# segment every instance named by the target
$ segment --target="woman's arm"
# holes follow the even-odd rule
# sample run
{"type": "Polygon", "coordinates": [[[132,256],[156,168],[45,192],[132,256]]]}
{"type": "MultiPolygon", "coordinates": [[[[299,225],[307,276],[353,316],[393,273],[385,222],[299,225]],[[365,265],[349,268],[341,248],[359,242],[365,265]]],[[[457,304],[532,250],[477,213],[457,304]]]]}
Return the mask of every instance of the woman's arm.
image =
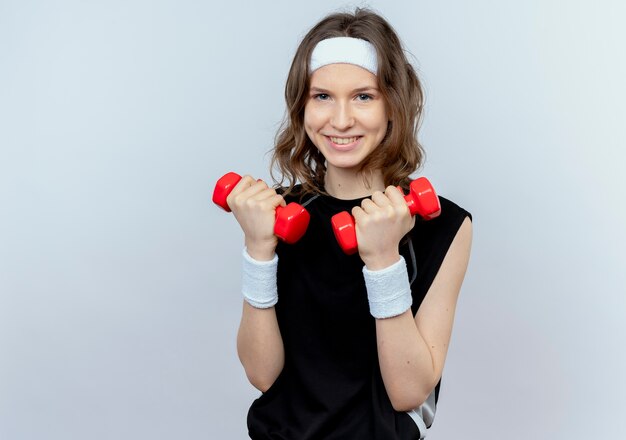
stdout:
{"type": "MultiPolygon", "coordinates": [[[[284,363],[284,349],[274,307],[262,308],[254,307],[244,300],[241,320],[237,337],[237,352],[250,383],[264,393],[272,385],[282,370],[284,363]]],[[[275,207],[285,205],[284,199],[262,181],[257,181],[250,176],[244,176],[231,192],[227,199],[228,204],[244,232],[246,251],[253,262],[269,262],[274,258],[277,239],[274,234],[275,207]]],[[[257,268],[256,263],[249,263],[253,271],[257,268]]],[[[246,287],[255,290],[255,284],[246,287]]]]}
{"type": "MultiPolygon", "coordinates": [[[[441,376],[451,335],[458,294],[468,265],[472,234],[472,225],[470,219],[466,217],[449,248],[442,264],[414,319],[410,308],[400,315],[376,320],[378,356],[382,376],[386,390],[394,408],[398,411],[407,411],[421,405],[431,393],[441,376]]],[[[414,225],[415,219],[411,217],[402,194],[395,187],[388,187],[384,193],[374,192],[371,199],[364,200],[360,206],[353,209],[359,246],[359,253],[369,271],[379,271],[392,266],[400,260],[398,248],[399,241],[414,225]]]]}
{"type": "Polygon", "coordinates": [[[410,309],[396,317],[376,320],[378,354],[382,377],[388,394],[395,410],[400,411],[408,411],[421,405],[428,397],[440,379],[443,369],[451,336],[458,295],[468,264],[472,238],[472,223],[467,217],[462,224],[445,256],[443,262],[414,319],[410,309]]]}

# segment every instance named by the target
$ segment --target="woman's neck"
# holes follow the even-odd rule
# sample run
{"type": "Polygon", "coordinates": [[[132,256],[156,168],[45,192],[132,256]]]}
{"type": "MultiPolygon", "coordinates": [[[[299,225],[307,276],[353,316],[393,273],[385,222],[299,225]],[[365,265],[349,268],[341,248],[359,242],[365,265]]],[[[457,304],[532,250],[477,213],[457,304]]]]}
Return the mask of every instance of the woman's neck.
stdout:
{"type": "Polygon", "coordinates": [[[366,176],[357,173],[355,170],[330,167],[326,170],[325,183],[325,189],[327,193],[336,198],[347,200],[370,196],[376,190],[384,191],[385,187],[382,173],[379,169],[373,172],[368,172],[366,176]]]}

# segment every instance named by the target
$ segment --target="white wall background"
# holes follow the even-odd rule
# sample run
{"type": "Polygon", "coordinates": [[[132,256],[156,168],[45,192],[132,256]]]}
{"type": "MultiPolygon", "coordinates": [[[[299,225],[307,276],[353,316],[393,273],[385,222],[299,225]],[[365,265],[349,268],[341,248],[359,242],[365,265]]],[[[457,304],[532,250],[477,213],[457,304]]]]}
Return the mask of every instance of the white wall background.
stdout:
{"type": "MultiPolygon", "coordinates": [[[[268,151],[283,113],[283,86],[295,47],[308,28],[324,15],[347,4],[330,0],[216,3],[186,0],[44,1],[0,1],[0,439],[245,439],[245,415],[257,393],[247,382],[234,348],[240,312],[239,263],[242,235],[233,219],[208,202],[216,178],[231,170],[267,178],[268,151]]],[[[474,214],[475,241],[470,268],[461,294],[437,418],[429,439],[618,439],[626,437],[626,355],[623,342],[626,326],[624,257],[626,214],[624,191],[626,70],[624,53],[626,6],[618,0],[457,1],[369,1],[388,18],[414,56],[427,90],[428,107],[422,133],[429,159],[423,171],[438,189],[474,214]]]]}

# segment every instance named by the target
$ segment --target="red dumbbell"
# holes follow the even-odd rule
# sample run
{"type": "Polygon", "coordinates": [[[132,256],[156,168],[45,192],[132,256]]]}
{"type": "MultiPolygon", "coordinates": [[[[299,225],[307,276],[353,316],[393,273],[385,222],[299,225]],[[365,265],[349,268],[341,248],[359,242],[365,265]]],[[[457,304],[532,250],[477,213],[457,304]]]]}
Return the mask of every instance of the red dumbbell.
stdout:
{"type": "MultiPolygon", "coordinates": [[[[280,239],[288,244],[292,244],[298,241],[304,234],[308,226],[310,218],[308,211],[300,205],[294,202],[290,202],[286,207],[278,206],[276,209],[276,218],[274,228],[274,234],[280,239]]],[[[212,198],[213,202],[228,212],[231,212],[226,200],[231,191],[242,178],[241,176],[233,172],[229,172],[223,176],[217,181],[212,198]]]]}
{"type": "MultiPolygon", "coordinates": [[[[412,216],[419,214],[423,219],[428,220],[435,218],[441,213],[441,208],[439,200],[431,183],[424,176],[412,181],[410,185],[410,193],[404,197],[412,216]]],[[[332,226],[336,238],[340,246],[345,253],[349,255],[356,253],[358,248],[354,218],[346,210],[335,215],[331,219],[332,226]]]]}

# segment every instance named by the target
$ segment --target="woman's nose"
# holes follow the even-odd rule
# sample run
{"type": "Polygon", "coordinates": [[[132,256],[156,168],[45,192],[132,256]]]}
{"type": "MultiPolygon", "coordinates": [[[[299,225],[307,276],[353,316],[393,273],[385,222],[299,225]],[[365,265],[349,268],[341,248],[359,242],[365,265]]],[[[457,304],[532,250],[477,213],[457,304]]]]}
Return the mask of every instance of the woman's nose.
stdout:
{"type": "Polygon", "coordinates": [[[354,118],[351,110],[349,104],[342,103],[338,103],[335,107],[330,122],[333,127],[339,130],[344,130],[351,127],[354,123],[354,118]]]}

